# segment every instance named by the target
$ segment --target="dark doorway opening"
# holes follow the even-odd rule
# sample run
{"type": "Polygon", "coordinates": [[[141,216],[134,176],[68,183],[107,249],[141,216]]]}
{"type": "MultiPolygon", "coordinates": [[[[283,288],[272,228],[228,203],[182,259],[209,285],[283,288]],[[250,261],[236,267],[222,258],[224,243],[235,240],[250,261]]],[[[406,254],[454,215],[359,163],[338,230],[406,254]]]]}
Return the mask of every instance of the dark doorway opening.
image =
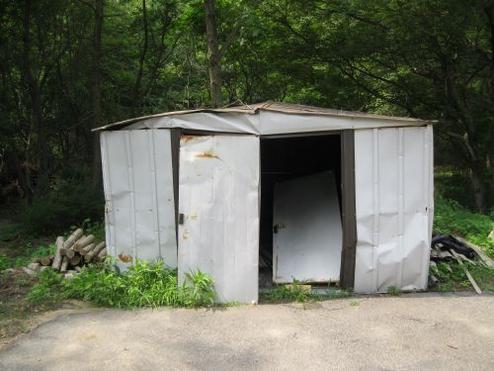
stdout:
{"type": "Polygon", "coordinates": [[[342,153],[341,136],[339,132],[331,135],[316,135],[291,137],[267,137],[261,138],[261,201],[260,224],[259,271],[259,282],[260,288],[272,288],[273,266],[273,221],[274,191],[276,183],[315,174],[326,171],[330,171],[334,174],[338,195],[339,205],[342,205],[342,192],[341,188],[342,172],[342,153]]]}

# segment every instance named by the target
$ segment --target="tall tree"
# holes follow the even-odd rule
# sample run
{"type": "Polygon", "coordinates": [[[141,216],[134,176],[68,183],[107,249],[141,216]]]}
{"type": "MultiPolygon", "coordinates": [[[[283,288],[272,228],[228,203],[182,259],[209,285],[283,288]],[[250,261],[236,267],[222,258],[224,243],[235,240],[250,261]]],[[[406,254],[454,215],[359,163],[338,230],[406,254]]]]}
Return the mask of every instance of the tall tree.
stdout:
{"type": "Polygon", "coordinates": [[[217,26],[217,20],[215,0],[204,0],[206,33],[207,37],[207,43],[209,67],[209,78],[210,84],[211,106],[214,107],[220,107],[222,104],[222,98],[221,89],[222,85],[221,64],[221,52],[220,54],[217,26]]]}
{"type": "MultiPolygon", "coordinates": [[[[104,17],[104,0],[94,0],[94,27],[92,49],[93,59],[92,57],[91,91],[92,113],[92,129],[102,125],[101,91],[102,87],[101,61],[102,57],[102,36],[104,17]]],[[[94,186],[101,184],[101,157],[99,141],[97,135],[94,135],[93,144],[92,177],[94,186]]]]}

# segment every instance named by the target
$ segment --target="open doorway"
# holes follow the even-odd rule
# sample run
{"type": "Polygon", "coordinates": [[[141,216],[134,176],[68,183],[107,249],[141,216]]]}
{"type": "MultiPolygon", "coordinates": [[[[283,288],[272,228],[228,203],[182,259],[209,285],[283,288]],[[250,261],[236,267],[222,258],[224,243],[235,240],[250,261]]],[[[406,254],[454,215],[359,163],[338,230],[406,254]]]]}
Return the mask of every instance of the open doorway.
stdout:
{"type": "Polygon", "coordinates": [[[274,282],[279,283],[290,282],[294,279],[306,280],[312,283],[325,283],[338,281],[334,274],[339,274],[341,255],[341,175],[341,138],[339,134],[289,137],[265,137],[261,139],[261,202],[259,264],[259,288],[270,288],[274,282]],[[330,268],[327,272],[321,272],[326,267],[334,266],[332,276],[330,268]],[[289,223],[280,223],[288,215],[289,223]]]}

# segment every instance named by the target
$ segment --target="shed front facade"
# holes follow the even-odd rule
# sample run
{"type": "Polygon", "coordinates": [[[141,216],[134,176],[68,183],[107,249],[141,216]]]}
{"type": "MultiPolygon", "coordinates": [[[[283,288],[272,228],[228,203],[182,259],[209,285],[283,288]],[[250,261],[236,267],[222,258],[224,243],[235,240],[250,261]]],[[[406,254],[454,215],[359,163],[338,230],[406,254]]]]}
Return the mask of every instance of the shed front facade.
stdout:
{"type": "Polygon", "coordinates": [[[383,116],[277,103],[264,103],[255,105],[218,109],[172,112],[128,120],[100,128],[105,196],[106,239],[110,253],[123,268],[138,259],[163,260],[166,265],[177,269],[181,280],[189,271],[200,270],[213,276],[219,301],[257,302],[259,287],[298,280],[320,285],[338,285],[362,293],[386,292],[391,286],[405,290],[426,290],[433,211],[433,130],[430,122],[415,119],[383,116]]]}

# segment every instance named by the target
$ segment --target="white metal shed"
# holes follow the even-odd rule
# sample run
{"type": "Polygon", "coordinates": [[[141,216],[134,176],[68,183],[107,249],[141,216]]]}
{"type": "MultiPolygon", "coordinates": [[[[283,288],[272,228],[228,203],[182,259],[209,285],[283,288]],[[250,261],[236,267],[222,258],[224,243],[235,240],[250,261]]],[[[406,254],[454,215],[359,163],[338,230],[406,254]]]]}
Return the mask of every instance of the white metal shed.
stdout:
{"type": "Polygon", "coordinates": [[[119,264],[125,266],[139,259],[162,259],[169,266],[178,268],[179,278],[191,270],[199,269],[213,276],[219,301],[258,302],[260,268],[268,269],[275,284],[299,279],[317,283],[335,283],[360,293],[386,292],[391,286],[404,290],[426,290],[433,214],[433,132],[431,122],[409,118],[384,116],[280,103],[267,102],[248,106],[171,112],[127,120],[99,128],[101,142],[105,196],[106,236],[110,254],[116,257],[119,264]]]}

